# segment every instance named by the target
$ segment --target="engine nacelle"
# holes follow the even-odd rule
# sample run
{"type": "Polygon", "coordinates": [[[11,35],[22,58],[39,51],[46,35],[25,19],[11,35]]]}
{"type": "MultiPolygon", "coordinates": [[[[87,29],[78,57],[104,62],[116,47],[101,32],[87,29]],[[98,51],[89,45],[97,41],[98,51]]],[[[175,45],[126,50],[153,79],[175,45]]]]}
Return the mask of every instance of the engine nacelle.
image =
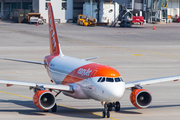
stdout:
{"type": "Polygon", "coordinates": [[[55,97],[52,92],[51,92],[48,90],[38,90],[34,95],[33,97],[33,101],[36,106],[40,109],[44,110],[48,110],[52,108],[55,104],[55,97]]]}
{"type": "Polygon", "coordinates": [[[145,89],[134,89],[131,94],[130,97],[131,102],[135,107],[140,108],[147,108],[150,104],[152,100],[151,93],[150,93],[145,89]]]}

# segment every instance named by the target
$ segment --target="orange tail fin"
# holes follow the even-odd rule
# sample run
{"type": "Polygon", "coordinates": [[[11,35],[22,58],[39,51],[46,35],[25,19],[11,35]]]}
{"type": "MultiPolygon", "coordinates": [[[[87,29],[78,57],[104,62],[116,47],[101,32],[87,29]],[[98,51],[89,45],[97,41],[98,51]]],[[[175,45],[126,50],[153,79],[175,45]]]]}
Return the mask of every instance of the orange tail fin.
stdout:
{"type": "Polygon", "coordinates": [[[52,8],[51,3],[48,3],[48,11],[49,25],[49,35],[50,49],[50,55],[62,55],[61,49],[59,43],[57,34],[56,30],[55,21],[53,13],[53,9],[52,8]]]}

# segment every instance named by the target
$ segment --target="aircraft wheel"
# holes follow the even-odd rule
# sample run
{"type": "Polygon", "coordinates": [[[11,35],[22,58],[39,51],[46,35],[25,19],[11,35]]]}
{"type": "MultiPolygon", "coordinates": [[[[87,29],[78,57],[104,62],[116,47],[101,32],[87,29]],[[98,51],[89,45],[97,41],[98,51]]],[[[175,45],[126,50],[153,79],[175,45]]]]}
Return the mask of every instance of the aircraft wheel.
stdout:
{"type": "Polygon", "coordinates": [[[107,118],[111,117],[110,116],[110,112],[108,110],[107,112],[107,118]]]}
{"type": "MultiPolygon", "coordinates": [[[[108,109],[108,106],[111,104],[104,103],[104,109],[102,113],[102,117],[105,118],[107,116],[108,119],[110,117],[110,113],[108,109]]],[[[112,102],[111,105],[112,106],[112,102]]],[[[112,108],[113,107],[111,107],[111,108],[112,108]]]]}
{"type": "Polygon", "coordinates": [[[117,101],[115,104],[115,109],[116,113],[118,111],[120,111],[120,103],[117,101]]]}
{"type": "Polygon", "coordinates": [[[51,110],[53,111],[51,112],[56,112],[57,110],[57,105],[55,104],[51,110]]]}
{"type": "Polygon", "coordinates": [[[111,103],[110,103],[106,106],[108,107],[108,111],[112,111],[113,104],[111,103]]]}
{"type": "Polygon", "coordinates": [[[102,112],[102,117],[105,118],[106,114],[105,115],[105,111],[102,112]]]}

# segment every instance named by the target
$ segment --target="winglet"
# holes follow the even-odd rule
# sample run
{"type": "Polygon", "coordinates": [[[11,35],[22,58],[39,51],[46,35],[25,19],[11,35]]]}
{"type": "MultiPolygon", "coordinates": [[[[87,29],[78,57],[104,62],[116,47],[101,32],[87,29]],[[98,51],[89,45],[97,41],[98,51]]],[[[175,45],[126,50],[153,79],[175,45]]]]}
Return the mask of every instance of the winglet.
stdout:
{"type": "Polygon", "coordinates": [[[52,3],[48,3],[48,11],[49,25],[49,35],[50,49],[50,55],[63,55],[60,47],[57,34],[56,30],[55,21],[53,13],[53,10],[51,4],[52,3]]]}

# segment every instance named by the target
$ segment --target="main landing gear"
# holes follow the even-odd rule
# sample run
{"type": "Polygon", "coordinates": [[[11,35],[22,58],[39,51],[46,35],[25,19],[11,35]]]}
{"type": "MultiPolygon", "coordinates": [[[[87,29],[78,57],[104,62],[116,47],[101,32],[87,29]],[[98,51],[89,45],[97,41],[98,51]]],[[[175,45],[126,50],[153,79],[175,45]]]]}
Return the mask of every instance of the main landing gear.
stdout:
{"type": "Polygon", "coordinates": [[[120,102],[118,101],[111,103],[102,102],[103,106],[104,104],[104,109],[102,113],[102,117],[105,118],[107,116],[108,119],[110,116],[110,112],[108,111],[112,111],[113,107],[114,108],[116,112],[120,111],[120,102]]]}
{"type": "Polygon", "coordinates": [[[54,104],[53,108],[51,108],[52,113],[53,112],[56,112],[57,110],[57,104],[55,102],[55,106],[54,104]]]}
{"type": "MultiPolygon", "coordinates": [[[[57,104],[55,102],[55,104],[51,109],[52,112],[57,112],[57,104]]],[[[50,89],[48,90],[52,92],[53,91],[56,93],[55,97],[57,97],[61,92],[62,91],[57,91],[50,89]]],[[[49,112],[49,110],[44,110],[44,112],[49,112]]]]}
{"type": "MultiPolygon", "coordinates": [[[[57,110],[57,104],[55,102],[55,104],[51,109],[52,112],[56,112],[57,110]]],[[[49,110],[44,110],[44,112],[49,112],[49,110]]]]}

